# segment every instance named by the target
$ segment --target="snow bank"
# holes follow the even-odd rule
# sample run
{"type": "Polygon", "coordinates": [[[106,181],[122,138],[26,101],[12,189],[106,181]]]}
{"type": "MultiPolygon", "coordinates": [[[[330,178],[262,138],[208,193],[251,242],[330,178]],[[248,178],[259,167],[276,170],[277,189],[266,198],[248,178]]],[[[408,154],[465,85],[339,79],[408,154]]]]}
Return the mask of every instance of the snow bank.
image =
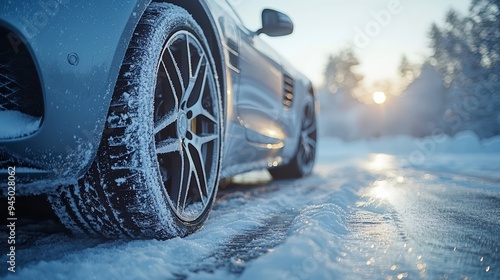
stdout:
{"type": "Polygon", "coordinates": [[[0,139],[8,139],[20,137],[29,135],[35,132],[40,126],[41,122],[41,118],[33,117],[22,113],[18,111],[6,110],[0,112],[0,139]]]}
{"type": "Polygon", "coordinates": [[[455,154],[474,153],[500,153],[500,136],[493,137],[488,139],[480,140],[476,134],[469,131],[459,133],[452,137],[445,135],[437,135],[419,139],[408,136],[386,136],[374,139],[366,140],[359,140],[350,142],[346,142],[337,138],[324,137],[319,140],[319,149],[323,154],[332,155],[359,155],[371,153],[384,153],[400,155],[408,154],[414,157],[423,156],[427,157],[434,154],[449,153],[455,154]]]}
{"type": "Polygon", "coordinates": [[[387,136],[369,140],[360,140],[349,142],[336,138],[320,138],[319,143],[319,150],[318,163],[323,164],[328,164],[334,159],[340,160],[344,159],[348,161],[354,157],[363,159],[368,154],[393,154],[402,167],[437,172],[458,174],[492,180],[500,180],[500,175],[498,171],[500,167],[500,136],[493,137],[488,139],[480,140],[475,133],[468,131],[458,133],[452,137],[446,135],[432,136],[420,139],[409,136],[387,136]],[[457,155],[461,160],[457,161],[457,155]]]}

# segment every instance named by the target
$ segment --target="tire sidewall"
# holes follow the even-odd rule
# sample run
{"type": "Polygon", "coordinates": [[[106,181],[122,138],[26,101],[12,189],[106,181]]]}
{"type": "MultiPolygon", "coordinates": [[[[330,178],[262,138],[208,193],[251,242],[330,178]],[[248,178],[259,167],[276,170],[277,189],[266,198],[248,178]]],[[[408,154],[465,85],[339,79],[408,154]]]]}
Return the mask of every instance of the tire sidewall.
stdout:
{"type": "MultiPolygon", "coordinates": [[[[129,133],[139,136],[140,146],[143,151],[139,160],[145,170],[141,175],[146,183],[149,196],[155,207],[154,211],[159,214],[160,224],[169,224],[169,220],[173,220],[175,224],[173,228],[176,235],[184,236],[198,229],[206,219],[214,201],[218,186],[221,164],[223,136],[221,97],[221,92],[212,52],[201,28],[187,11],[180,12],[177,11],[173,13],[165,12],[156,13],[155,26],[146,43],[154,48],[145,60],[136,62],[148,65],[154,65],[154,67],[147,67],[138,73],[138,80],[140,85],[147,85],[146,89],[140,89],[136,95],[137,99],[137,111],[138,125],[131,128],[129,133]],[[157,158],[153,131],[154,113],[154,95],[159,64],[162,51],[169,40],[174,34],[184,29],[196,36],[207,54],[211,69],[214,76],[219,117],[219,141],[218,164],[215,176],[215,185],[206,207],[200,216],[195,221],[183,221],[171,207],[166,189],[163,183],[157,158]],[[141,119],[147,116],[148,125],[141,125],[141,119]],[[142,94],[148,94],[147,98],[143,98],[142,94]]],[[[159,3],[152,3],[149,9],[156,11],[169,9],[174,5],[159,3]]],[[[175,6],[176,10],[181,9],[175,6]]]]}

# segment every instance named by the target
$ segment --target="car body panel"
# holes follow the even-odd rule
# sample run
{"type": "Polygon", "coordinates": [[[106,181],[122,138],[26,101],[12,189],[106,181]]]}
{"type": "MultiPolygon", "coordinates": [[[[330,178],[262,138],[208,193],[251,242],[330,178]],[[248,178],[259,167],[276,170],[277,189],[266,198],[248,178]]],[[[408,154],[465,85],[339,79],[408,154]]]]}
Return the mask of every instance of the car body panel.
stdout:
{"type": "MultiPolygon", "coordinates": [[[[95,157],[100,141],[111,98],[125,52],[136,25],[150,1],[146,0],[130,0],[92,1],[46,0],[36,4],[19,1],[1,1],[0,6],[0,25],[13,31],[25,41],[35,62],[41,80],[45,106],[45,113],[41,127],[36,133],[27,137],[0,141],[0,153],[27,163],[32,167],[18,169],[20,192],[29,193],[47,192],[59,185],[72,182],[85,173],[95,157]],[[70,54],[78,55],[78,64],[72,65],[68,59],[70,54]]],[[[225,139],[221,177],[228,177],[250,170],[275,166],[285,163],[293,157],[297,148],[300,131],[300,111],[302,100],[310,90],[310,81],[284,61],[282,57],[252,32],[245,28],[226,0],[200,0],[199,4],[210,20],[210,26],[201,26],[207,32],[214,32],[213,48],[221,51],[221,70],[219,74],[223,93],[225,117],[225,139]],[[285,108],[282,103],[284,72],[295,80],[293,106],[285,108]]],[[[198,11],[189,11],[194,2],[178,2],[196,17],[198,11]]]]}
{"type": "MultiPolygon", "coordinates": [[[[81,2],[77,1],[51,0],[35,2],[19,1],[1,1],[0,6],[0,24],[14,31],[26,44],[31,53],[40,77],[45,105],[44,117],[40,128],[35,134],[21,139],[1,140],[0,147],[17,158],[26,159],[33,168],[17,170],[26,173],[19,180],[47,179],[51,183],[83,175],[95,156],[100,140],[113,91],[123,58],[134,29],[143,12],[149,4],[149,0],[127,1],[118,0],[81,2]],[[79,62],[73,66],[67,61],[70,54],[76,54],[79,62]]],[[[44,184],[38,181],[37,185],[44,184]]]]}

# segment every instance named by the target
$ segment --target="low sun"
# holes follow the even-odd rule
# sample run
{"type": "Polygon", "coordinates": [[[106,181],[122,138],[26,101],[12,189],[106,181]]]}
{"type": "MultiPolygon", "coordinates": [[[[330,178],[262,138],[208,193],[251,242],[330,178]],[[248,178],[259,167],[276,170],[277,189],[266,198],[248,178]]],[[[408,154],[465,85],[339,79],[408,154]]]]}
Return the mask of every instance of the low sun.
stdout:
{"type": "Polygon", "coordinates": [[[373,99],[375,103],[380,105],[384,103],[386,103],[385,102],[387,98],[385,93],[381,91],[378,91],[373,93],[373,99]]]}

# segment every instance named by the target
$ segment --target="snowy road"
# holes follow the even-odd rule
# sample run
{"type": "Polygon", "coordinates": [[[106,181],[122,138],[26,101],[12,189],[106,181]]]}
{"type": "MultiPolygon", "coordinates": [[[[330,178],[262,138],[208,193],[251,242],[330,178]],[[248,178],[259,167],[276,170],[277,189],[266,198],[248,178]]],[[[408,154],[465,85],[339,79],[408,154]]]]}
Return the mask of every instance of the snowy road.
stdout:
{"type": "Polygon", "coordinates": [[[204,228],[187,237],[168,240],[112,241],[66,236],[53,220],[22,225],[18,230],[18,249],[16,253],[16,273],[7,273],[5,241],[3,245],[1,262],[4,267],[0,276],[11,279],[261,279],[500,279],[500,154],[483,153],[463,154],[433,154],[417,165],[410,165],[408,153],[374,153],[360,149],[355,145],[343,147],[340,154],[329,141],[322,143],[317,164],[313,176],[293,181],[269,181],[267,173],[257,172],[238,177],[228,186],[220,191],[218,200],[204,228]]]}

